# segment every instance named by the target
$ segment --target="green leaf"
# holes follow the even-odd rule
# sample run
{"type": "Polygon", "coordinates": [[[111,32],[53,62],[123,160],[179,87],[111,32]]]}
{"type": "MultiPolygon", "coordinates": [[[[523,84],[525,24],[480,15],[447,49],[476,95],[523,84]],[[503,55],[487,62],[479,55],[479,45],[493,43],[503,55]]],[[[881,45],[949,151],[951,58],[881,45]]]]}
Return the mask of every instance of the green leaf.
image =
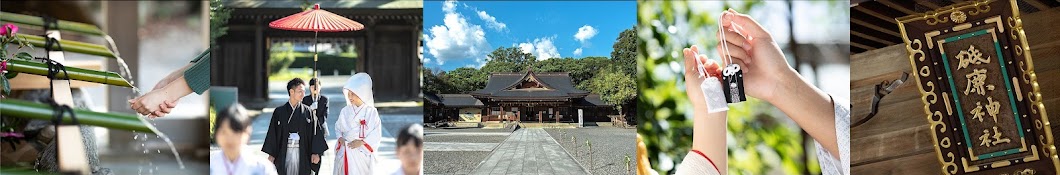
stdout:
{"type": "Polygon", "coordinates": [[[34,48],[32,44],[30,44],[24,36],[16,36],[17,39],[16,39],[19,45],[19,47],[17,48],[21,49],[25,47],[30,47],[28,48],[32,49],[34,48]]]}
{"type": "Polygon", "coordinates": [[[0,85],[2,85],[3,91],[2,91],[4,95],[9,95],[11,90],[10,87],[8,77],[7,79],[6,75],[4,76],[0,76],[0,85]]]}
{"type": "Polygon", "coordinates": [[[15,58],[26,60],[32,60],[33,58],[33,56],[26,52],[21,52],[17,54],[15,58]]]}
{"type": "Polygon", "coordinates": [[[3,77],[4,77],[8,79],[12,79],[16,77],[19,73],[20,72],[9,71],[6,73],[4,73],[3,77]]]}

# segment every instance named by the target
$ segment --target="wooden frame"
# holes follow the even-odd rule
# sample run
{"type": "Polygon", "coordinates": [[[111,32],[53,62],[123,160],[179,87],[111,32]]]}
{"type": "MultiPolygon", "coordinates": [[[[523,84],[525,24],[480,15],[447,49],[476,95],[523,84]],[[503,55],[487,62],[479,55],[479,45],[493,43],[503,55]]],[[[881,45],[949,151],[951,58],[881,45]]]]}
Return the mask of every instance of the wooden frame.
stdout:
{"type": "Polygon", "coordinates": [[[934,11],[897,18],[898,23],[917,84],[931,130],[935,149],[943,174],[1056,174],[1060,168],[1049,122],[1042,100],[1026,38],[1020,19],[1018,8],[1014,0],[976,0],[943,7],[934,11]]]}

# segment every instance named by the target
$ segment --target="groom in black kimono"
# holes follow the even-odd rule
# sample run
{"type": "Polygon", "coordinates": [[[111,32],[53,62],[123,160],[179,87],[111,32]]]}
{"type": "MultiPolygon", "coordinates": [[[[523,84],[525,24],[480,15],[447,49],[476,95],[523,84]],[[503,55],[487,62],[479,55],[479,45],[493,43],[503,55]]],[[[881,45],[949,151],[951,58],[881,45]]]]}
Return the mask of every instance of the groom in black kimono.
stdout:
{"type": "MultiPolygon", "coordinates": [[[[305,96],[302,100],[302,104],[309,106],[317,120],[320,121],[317,127],[322,129],[325,137],[329,137],[328,128],[326,123],[328,114],[328,98],[320,94],[321,85],[318,78],[312,78],[309,82],[310,96],[305,96]]],[[[320,164],[314,164],[312,168],[313,171],[319,173],[320,164]]]]}
{"type": "Polygon", "coordinates": [[[319,166],[320,161],[320,156],[327,149],[322,128],[317,127],[321,121],[319,121],[313,116],[310,108],[300,102],[305,93],[305,82],[296,77],[287,84],[287,88],[289,95],[289,101],[283,105],[278,107],[274,110],[263,146],[262,151],[268,154],[270,159],[275,165],[277,172],[284,174],[308,175],[313,173],[311,169],[314,165],[319,166]]]}

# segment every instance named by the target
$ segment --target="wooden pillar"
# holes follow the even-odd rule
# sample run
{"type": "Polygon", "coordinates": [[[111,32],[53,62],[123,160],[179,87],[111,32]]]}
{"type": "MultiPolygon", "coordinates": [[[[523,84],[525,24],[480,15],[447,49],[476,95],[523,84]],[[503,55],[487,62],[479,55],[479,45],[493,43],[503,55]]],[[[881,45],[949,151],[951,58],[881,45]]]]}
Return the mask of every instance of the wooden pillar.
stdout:
{"type": "MultiPolygon", "coordinates": [[[[264,49],[270,45],[265,41],[264,34],[266,24],[262,16],[255,16],[254,19],[254,59],[249,59],[250,63],[257,66],[248,66],[242,69],[241,73],[250,72],[254,73],[257,77],[250,79],[254,87],[250,88],[255,98],[253,99],[259,99],[263,101],[268,101],[268,76],[267,63],[265,60],[269,59],[268,50],[264,49]]],[[[239,78],[236,78],[237,83],[239,78]]]]}
{"type": "MultiPolygon", "coordinates": [[[[118,51],[127,64],[131,74],[135,78],[140,77],[139,70],[139,45],[140,39],[138,34],[139,26],[137,22],[138,15],[128,15],[131,14],[138,14],[139,10],[139,2],[135,1],[107,1],[102,3],[106,23],[101,27],[111,36],[114,41],[118,51]]],[[[127,100],[137,96],[131,88],[112,86],[106,86],[107,107],[109,112],[134,114],[136,112],[129,108],[127,100]]],[[[134,137],[132,132],[120,130],[111,130],[108,136],[111,150],[134,150],[133,138],[134,137]]],[[[120,71],[119,65],[113,61],[108,61],[107,69],[116,72],[120,71]]],[[[140,88],[146,90],[151,87],[145,87],[141,86],[140,88]]]]}
{"type": "MultiPolygon", "coordinates": [[[[87,160],[85,147],[95,145],[84,145],[80,125],[58,125],[56,130],[55,141],[58,167],[58,171],[63,174],[90,174],[90,168],[87,160]]],[[[71,93],[70,80],[51,80],[52,93],[51,96],[55,102],[61,105],[67,105],[71,107],[76,107],[71,93]]],[[[48,51],[48,58],[61,64],[66,63],[63,51],[48,51]]],[[[58,30],[48,30],[46,32],[49,39],[53,38],[57,41],[62,41],[60,34],[58,30]]]]}
{"type": "Polygon", "coordinates": [[[543,111],[538,111],[537,117],[539,121],[539,123],[543,123],[542,122],[543,111]]]}
{"type": "MultiPolygon", "coordinates": [[[[421,61],[423,57],[423,46],[421,41],[423,41],[422,28],[422,19],[420,20],[412,20],[407,26],[411,26],[412,32],[406,33],[411,35],[411,41],[407,41],[410,43],[417,43],[411,48],[417,52],[414,56],[413,54],[411,59],[417,64],[412,64],[408,65],[408,70],[413,70],[417,73],[411,76],[410,84],[414,87],[410,88],[408,94],[416,94],[421,97],[423,96],[421,92],[421,88],[422,88],[420,84],[423,72],[418,68],[424,65],[421,61]]],[[[420,13],[418,14],[422,14],[422,8],[420,13]]]]}

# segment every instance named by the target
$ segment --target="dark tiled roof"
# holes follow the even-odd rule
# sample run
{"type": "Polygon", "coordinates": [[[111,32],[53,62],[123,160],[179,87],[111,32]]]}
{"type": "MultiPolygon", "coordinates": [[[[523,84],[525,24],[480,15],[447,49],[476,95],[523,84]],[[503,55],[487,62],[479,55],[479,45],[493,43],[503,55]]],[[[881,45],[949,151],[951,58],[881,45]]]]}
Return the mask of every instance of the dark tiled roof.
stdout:
{"type": "Polygon", "coordinates": [[[469,94],[441,94],[439,95],[443,105],[452,107],[471,106],[483,106],[483,103],[469,94]]]}
{"type": "Polygon", "coordinates": [[[602,100],[601,96],[596,94],[591,94],[589,95],[588,95],[584,98],[575,102],[575,106],[610,106],[612,105],[602,100]]]}
{"type": "Polygon", "coordinates": [[[538,73],[538,72],[529,71],[522,73],[492,73],[485,88],[470,93],[479,96],[487,96],[496,99],[512,98],[523,99],[544,99],[575,98],[582,97],[588,94],[589,92],[575,88],[569,74],[565,72],[538,73]],[[518,86],[523,79],[535,79],[546,88],[540,89],[515,89],[514,86],[518,86]]]}
{"type": "Polygon", "coordinates": [[[424,93],[423,96],[424,100],[429,103],[436,104],[440,104],[442,103],[442,99],[438,95],[431,93],[424,93]]]}

